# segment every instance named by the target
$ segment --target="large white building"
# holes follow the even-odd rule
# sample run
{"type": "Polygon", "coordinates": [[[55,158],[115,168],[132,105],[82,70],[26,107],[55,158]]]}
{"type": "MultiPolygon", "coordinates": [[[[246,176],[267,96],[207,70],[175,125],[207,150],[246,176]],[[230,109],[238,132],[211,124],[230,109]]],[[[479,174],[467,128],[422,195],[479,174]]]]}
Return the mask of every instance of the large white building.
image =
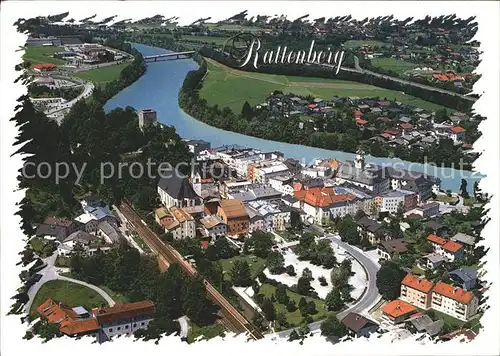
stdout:
{"type": "Polygon", "coordinates": [[[164,173],[164,177],[159,180],[157,191],[160,197],[161,202],[168,208],[175,207],[180,208],[184,208],[191,213],[203,211],[203,201],[201,195],[201,176],[198,174],[192,174],[191,180],[187,177],[181,177],[180,173],[174,171],[172,172],[164,173]]]}
{"type": "Polygon", "coordinates": [[[479,300],[477,296],[475,296],[473,292],[464,290],[442,282],[437,282],[433,289],[431,307],[437,311],[439,311],[463,321],[468,321],[478,312],[479,300]]]}

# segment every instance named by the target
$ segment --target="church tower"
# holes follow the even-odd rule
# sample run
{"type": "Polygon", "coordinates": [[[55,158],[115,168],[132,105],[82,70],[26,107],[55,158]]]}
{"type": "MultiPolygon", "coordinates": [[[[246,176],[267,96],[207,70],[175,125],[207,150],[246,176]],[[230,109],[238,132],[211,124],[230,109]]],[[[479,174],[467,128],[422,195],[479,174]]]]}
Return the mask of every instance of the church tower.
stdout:
{"type": "Polygon", "coordinates": [[[358,150],[356,153],[355,163],[355,167],[358,169],[363,170],[365,166],[365,155],[363,150],[362,149],[358,149],[358,150]]]}
{"type": "Polygon", "coordinates": [[[197,195],[201,197],[201,176],[198,169],[195,169],[195,165],[193,165],[191,171],[191,182],[193,189],[197,195]]]}

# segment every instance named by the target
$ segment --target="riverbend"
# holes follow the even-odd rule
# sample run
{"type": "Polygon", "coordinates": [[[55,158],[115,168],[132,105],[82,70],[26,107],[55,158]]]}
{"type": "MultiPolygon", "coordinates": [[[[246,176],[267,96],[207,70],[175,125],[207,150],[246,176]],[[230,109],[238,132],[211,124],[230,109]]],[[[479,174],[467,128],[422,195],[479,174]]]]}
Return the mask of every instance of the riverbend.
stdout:
{"type": "MultiPolygon", "coordinates": [[[[305,164],[312,163],[315,159],[324,158],[335,158],[340,161],[354,159],[354,154],[298,145],[265,140],[219,129],[196,120],[182,111],[178,104],[178,94],[187,73],[198,68],[198,64],[191,59],[181,59],[179,60],[148,63],[148,70],[141,78],[108,101],[105,107],[106,112],[117,107],[131,106],[137,109],[153,109],[157,111],[158,119],[161,123],[174,126],[181,137],[191,139],[200,139],[210,142],[213,147],[236,144],[243,146],[252,147],[266,151],[281,151],[287,157],[294,158],[305,164]]],[[[458,191],[462,177],[467,180],[470,191],[475,181],[479,181],[483,176],[476,172],[463,171],[459,169],[437,167],[429,164],[425,164],[408,162],[393,158],[379,158],[367,156],[367,162],[420,172],[435,176],[441,179],[441,189],[446,190],[458,191]]],[[[167,50],[139,44],[133,45],[145,56],[169,53],[167,50]]]]}

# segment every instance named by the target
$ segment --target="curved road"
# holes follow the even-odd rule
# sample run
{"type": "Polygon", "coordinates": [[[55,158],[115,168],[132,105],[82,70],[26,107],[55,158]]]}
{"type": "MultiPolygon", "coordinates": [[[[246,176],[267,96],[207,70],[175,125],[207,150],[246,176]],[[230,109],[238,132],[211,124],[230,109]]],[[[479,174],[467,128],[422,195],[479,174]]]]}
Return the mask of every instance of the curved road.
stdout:
{"type": "Polygon", "coordinates": [[[63,280],[86,286],[87,287],[94,290],[102,296],[110,306],[114,306],[115,302],[105,291],[100,288],[96,286],[82,281],[67,277],[59,275],[60,274],[56,271],[60,268],[55,267],[55,262],[57,258],[57,251],[53,255],[42,260],[48,265],[46,267],[37,273],[42,275],[42,278],[29,289],[27,293],[29,297],[29,300],[26,304],[23,309],[25,313],[29,313],[29,311],[36,295],[42,285],[49,281],[54,280],[63,280]]]}
{"type": "MultiPolygon", "coordinates": [[[[376,275],[380,267],[380,265],[366,255],[359,249],[341,241],[337,236],[326,233],[324,229],[316,225],[312,225],[313,229],[323,234],[328,239],[336,244],[348,253],[362,265],[367,276],[368,284],[361,298],[353,305],[337,314],[337,318],[342,319],[350,312],[356,312],[361,314],[366,313],[380,301],[381,297],[376,286],[376,275]]],[[[322,321],[323,320],[308,324],[311,332],[319,331],[322,321]]],[[[276,335],[281,338],[287,338],[294,329],[288,329],[272,335],[270,336],[274,336],[276,335]]]]}

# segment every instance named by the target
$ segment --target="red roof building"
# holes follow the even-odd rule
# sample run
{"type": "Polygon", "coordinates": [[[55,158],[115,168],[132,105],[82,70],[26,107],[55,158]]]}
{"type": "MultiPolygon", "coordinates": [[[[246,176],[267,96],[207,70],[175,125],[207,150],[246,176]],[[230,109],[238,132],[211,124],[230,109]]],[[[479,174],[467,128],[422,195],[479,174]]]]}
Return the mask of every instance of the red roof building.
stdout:
{"type": "Polygon", "coordinates": [[[33,70],[34,69],[38,71],[50,71],[55,69],[56,67],[56,65],[51,63],[44,63],[42,64],[37,64],[33,66],[33,70]]]}
{"type": "Polygon", "coordinates": [[[462,133],[466,131],[465,129],[459,126],[454,127],[450,128],[451,131],[458,134],[458,133],[462,133]]]}
{"type": "Polygon", "coordinates": [[[356,124],[359,125],[363,126],[364,125],[368,123],[368,121],[361,119],[356,119],[356,124]]]}

